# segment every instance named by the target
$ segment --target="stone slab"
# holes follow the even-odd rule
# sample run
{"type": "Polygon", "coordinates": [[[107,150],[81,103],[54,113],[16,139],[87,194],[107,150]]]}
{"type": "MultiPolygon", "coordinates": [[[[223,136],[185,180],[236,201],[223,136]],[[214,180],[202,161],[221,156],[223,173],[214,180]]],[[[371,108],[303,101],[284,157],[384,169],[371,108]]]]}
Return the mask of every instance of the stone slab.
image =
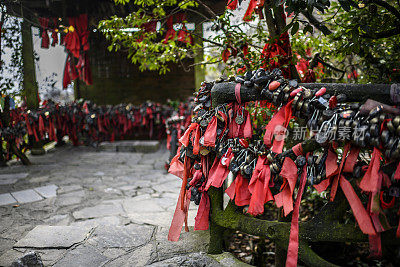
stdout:
{"type": "Polygon", "coordinates": [[[77,267],[98,266],[103,266],[110,259],[103,255],[96,249],[91,246],[85,245],[81,245],[76,248],[69,251],[63,257],[52,266],[57,267],[77,267]]]}
{"type": "Polygon", "coordinates": [[[92,235],[87,242],[92,245],[98,248],[133,248],[141,246],[149,242],[152,236],[155,227],[150,226],[136,225],[132,224],[125,226],[107,226],[97,227],[94,231],[92,235]]]}
{"type": "Polygon", "coordinates": [[[17,202],[15,198],[9,193],[4,193],[6,194],[0,194],[0,206],[3,205],[15,204],[17,202]]]}
{"type": "Polygon", "coordinates": [[[12,249],[7,251],[3,254],[0,257],[0,266],[11,266],[12,263],[17,259],[23,256],[23,253],[12,249]]]}
{"type": "Polygon", "coordinates": [[[214,259],[208,255],[204,253],[191,253],[187,255],[177,255],[168,259],[148,265],[146,266],[157,267],[161,267],[165,266],[172,267],[187,267],[198,266],[217,267],[221,267],[226,265],[222,265],[214,259]]]}
{"type": "Polygon", "coordinates": [[[78,211],[73,212],[73,215],[75,219],[86,219],[102,217],[119,215],[124,213],[121,206],[120,205],[110,204],[102,204],[92,207],[87,207],[82,209],[78,211]]]}
{"type": "Polygon", "coordinates": [[[131,152],[150,153],[155,152],[158,150],[160,143],[159,141],[117,141],[115,142],[103,142],[99,144],[98,149],[98,150],[102,151],[113,152],[131,152]]]}
{"type": "Polygon", "coordinates": [[[43,198],[36,192],[32,189],[27,189],[29,190],[25,190],[14,192],[11,193],[14,198],[20,203],[28,203],[42,200],[43,198]]]}
{"type": "Polygon", "coordinates": [[[206,231],[194,231],[193,227],[189,227],[190,231],[186,233],[183,227],[179,240],[180,241],[174,242],[168,241],[167,239],[169,227],[159,227],[155,235],[158,255],[160,261],[166,259],[179,255],[196,252],[206,252],[208,248],[210,234],[208,230],[206,231]]]}
{"type": "Polygon", "coordinates": [[[147,244],[127,254],[126,254],[119,257],[115,257],[115,259],[107,263],[107,267],[121,267],[142,266],[146,266],[150,263],[151,263],[153,258],[156,258],[156,251],[153,245],[151,244],[147,244]]]}
{"type": "Polygon", "coordinates": [[[67,186],[63,186],[56,191],[60,194],[62,194],[74,191],[81,190],[82,188],[82,186],[80,185],[65,185],[67,186]]]}
{"type": "Polygon", "coordinates": [[[165,227],[169,227],[171,224],[173,213],[171,212],[167,212],[163,211],[165,212],[147,213],[134,213],[128,214],[128,216],[131,220],[133,222],[139,224],[146,224],[165,227]]]}
{"type": "Polygon", "coordinates": [[[157,204],[157,201],[153,199],[137,200],[136,197],[135,198],[129,199],[124,200],[122,205],[123,205],[124,210],[129,214],[130,213],[137,213],[146,212],[144,213],[151,212],[160,212],[165,211],[161,206],[157,204]]]}
{"type": "Polygon", "coordinates": [[[70,225],[74,226],[85,227],[94,227],[108,225],[119,225],[121,224],[121,220],[119,217],[115,216],[109,216],[100,218],[85,220],[81,221],[77,221],[70,224],[70,225]]]}
{"type": "Polygon", "coordinates": [[[28,173],[10,173],[8,174],[0,174],[0,185],[14,184],[15,183],[20,179],[26,178],[28,175],[28,173]]]}
{"type": "Polygon", "coordinates": [[[85,240],[88,236],[92,228],[79,227],[71,226],[56,226],[38,225],[25,236],[14,245],[14,248],[69,248],[75,244],[79,243],[85,240]]]}
{"type": "Polygon", "coordinates": [[[44,186],[40,187],[37,187],[33,189],[42,196],[42,197],[47,198],[55,197],[57,195],[57,191],[58,187],[56,185],[52,184],[44,186]]]}
{"type": "Polygon", "coordinates": [[[83,190],[79,190],[81,191],[75,191],[63,194],[62,194],[57,197],[55,202],[56,206],[62,207],[80,204],[82,201],[85,195],[85,191],[83,190]]]}

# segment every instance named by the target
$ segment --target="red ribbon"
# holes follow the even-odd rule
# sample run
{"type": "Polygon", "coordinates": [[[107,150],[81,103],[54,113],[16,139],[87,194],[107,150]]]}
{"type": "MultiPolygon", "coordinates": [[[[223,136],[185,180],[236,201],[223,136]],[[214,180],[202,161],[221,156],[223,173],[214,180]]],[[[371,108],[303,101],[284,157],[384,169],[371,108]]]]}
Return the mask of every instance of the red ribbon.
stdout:
{"type": "Polygon", "coordinates": [[[337,161],[338,157],[336,153],[330,149],[329,149],[327,158],[325,162],[326,175],[327,179],[323,180],[321,183],[314,185],[314,188],[319,192],[317,193],[321,193],[326,190],[329,185],[330,185],[332,177],[338,172],[338,168],[337,161]]]}
{"type": "Polygon", "coordinates": [[[266,156],[259,156],[258,160],[248,187],[251,194],[251,197],[248,212],[249,214],[256,215],[262,214],[264,211],[264,204],[269,201],[273,201],[274,199],[272,195],[271,191],[269,187],[270,177],[271,179],[270,167],[267,161],[266,156]]]}
{"type": "Polygon", "coordinates": [[[400,163],[399,163],[396,170],[394,175],[394,179],[396,180],[400,179],[400,163]]]}
{"type": "MultiPolygon", "coordinates": [[[[306,170],[306,166],[304,166],[300,180],[299,190],[296,198],[294,210],[292,216],[288,250],[286,262],[286,267],[293,267],[297,266],[298,255],[299,239],[299,225],[298,221],[299,217],[299,212],[300,204],[306,181],[307,174],[306,170]]],[[[297,172],[295,175],[297,181],[297,172]]]]}
{"type": "Polygon", "coordinates": [[[297,180],[297,166],[291,158],[286,157],[282,166],[280,175],[283,179],[282,189],[280,193],[279,193],[274,196],[277,208],[283,206],[285,217],[293,210],[293,200],[292,196],[294,191],[297,180]]]}
{"type": "Polygon", "coordinates": [[[179,147],[177,151],[177,153],[171,161],[170,166],[168,172],[182,179],[183,179],[184,167],[183,163],[179,160],[181,147],[179,147]]]}
{"type": "Polygon", "coordinates": [[[217,118],[218,117],[214,116],[213,117],[208,125],[206,130],[204,134],[204,146],[213,147],[215,147],[215,143],[217,135],[217,122],[218,124],[217,118]]]}
{"type": "Polygon", "coordinates": [[[228,0],[227,7],[227,9],[231,10],[235,10],[237,8],[238,4],[238,0],[228,0]]]}
{"type": "Polygon", "coordinates": [[[228,150],[226,154],[220,159],[221,158],[216,157],[214,162],[209,172],[209,174],[207,182],[205,188],[206,192],[208,190],[210,186],[215,186],[213,187],[219,188],[221,187],[226,178],[229,173],[229,171],[228,167],[233,156],[232,149],[228,147],[228,150]]]}
{"type": "Polygon", "coordinates": [[[198,123],[191,123],[191,124],[188,129],[187,129],[183,135],[179,140],[179,142],[185,146],[186,147],[190,146],[189,145],[189,143],[190,133],[195,129],[196,129],[197,126],[198,128],[198,123]]]}
{"type": "Polygon", "coordinates": [[[210,200],[208,195],[207,192],[203,192],[201,198],[197,214],[195,218],[195,221],[194,230],[207,230],[209,227],[209,222],[210,204],[210,200]]]}
{"type": "Polygon", "coordinates": [[[231,199],[231,200],[235,199],[235,204],[238,206],[242,206],[249,205],[251,197],[250,190],[249,192],[248,185],[248,180],[244,178],[243,177],[239,171],[234,181],[232,183],[225,191],[231,199]]]}
{"type": "Polygon", "coordinates": [[[249,6],[248,7],[244,15],[243,20],[246,21],[251,21],[251,18],[252,14],[257,6],[257,0],[250,0],[249,6]]]}
{"type": "Polygon", "coordinates": [[[186,197],[180,193],[177,204],[171,224],[169,231],[168,238],[169,241],[172,241],[177,242],[179,239],[183,224],[185,223],[185,231],[189,232],[189,230],[187,226],[188,208],[189,210],[191,192],[189,190],[186,195],[186,197]],[[182,203],[182,201],[184,203],[182,208],[181,204],[182,203]]]}
{"type": "MultiPolygon", "coordinates": [[[[268,124],[265,129],[264,142],[267,147],[271,147],[274,132],[280,128],[287,128],[289,122],[292,116],[292,110],[291,106],[293,101],[292,99],[289,103],[279,109],[279,111],[273,116],[271,120],[268,124]]],[[[282,138],[279,140],[274,140],[273,146],[272,147],[272,151],[277,153],[281,153],[284,145],[284,140],[283,136],[279,136],[282,138]]]]}
{"type": "Polygon", "coordinates": [[[378,192],[378,187],[380,186],[378,182],[378,175],[380,164],[380,157],[381,153],[378,148],[374,148],[374,149],[369,166],[363,178],[360,183],[359,187],[364,191],[369,192],[374,192],[374,193],[378,192]]]}
{"type": "Polygon", "coordinates": [[[372,235],[376,235],[376,232],[369,215],[365,209],[362,203],[358,197],[350,183],[347,180],[342,174],[339,180],[339,181],[341,188],[345,195],[349,203],[358,224],[361,230],[364,234],[372,235]]]}

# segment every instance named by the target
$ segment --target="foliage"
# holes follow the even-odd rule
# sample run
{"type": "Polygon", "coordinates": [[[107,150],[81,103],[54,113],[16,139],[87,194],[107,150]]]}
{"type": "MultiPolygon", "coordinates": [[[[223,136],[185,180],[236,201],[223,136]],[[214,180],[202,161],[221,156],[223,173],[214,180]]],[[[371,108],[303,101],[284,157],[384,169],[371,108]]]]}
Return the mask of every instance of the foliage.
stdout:
{"type": "MultiPolygon", "coordinates": [[[[115,16],[108,20],[100,21],[99,28],[111,42],[109,49],[111,51],[127,50],[128,56],[134,63],[138,64],[141,71],[146,70],[157,70],[161,73],[165,73],[169,70],[168,65],[169,62],[177,63],[188,57],[194,57],[193,51],[200,48],[200,45],[179,42],[177,36],[168,40],[163,42],[161,37],[166,31],[162,28],[158,31],[150,31],[146,30],[147,23],[155,23],[158,21],[165,20],[169,14],[175,14],[190,7],[196,6],[195,1],[177,1],[173,0],[165,1],[143,1],[137,0],[133,2],[137,5],[137,11],[133,12],[123,19],[115,16]]],[[[117,0],[117,2],[123,3],[130,2],[126,0],[117,0]]]]}
{"type": "MultiPolygon", "coordinates": [[[[219,63],[223,57],[225,62],[223,72],[228,76],[244,66],[255,69],[261,66],[268,67],[268,63],[260,59],[264,45],[288,30],[291,36],[291,44],[295,55],[302,55],[294,57],[287,64],[294,64],[300,59],[312,60],[317,52],[323,61],[344,71],[339,72],[329,67],[320,68],[318,78],[324,81],[336,82],[340,81],[363,82],[394,82],[400,79],[399,61],[400,7],[397,0],[367,0],[356,2],[352,0],[331,1],[327,0],[314,0],[258,1],[262,5],[263,20],[253,12],[251,21],[243,21],[234,12],[227,10],[221,15],[215,14],[210,7],[200,0],[189,1],[131,0],[114,0],[118,4],[126,4],[133,1],[136,10],[124,18],[114,17],[99,24],[99,28],[111,42],[109,49],[116,51],[126,51],[133,62],[139,64],[141,70],[157,70],[161,73],[168,71],[168,63],[180,63],[185,57],[194,58],[201,45],[180,44],[176,37],[165,42],[163,38],[165,31],[165,22],[168,16],[184,12],[204,24],[212,24],[210,29],[215,33],[203,39],[204,49],[214,51],[203,63],[219,63]],[[280,9],[283,5],[290,16],[287,22],[279,23],[280,9]],[[145,30],[146,23],[158,21],[157,31],[151,32],[145,30]],[[269,20],[271,15],[277,31],[274,35],[269,20]],[[306,51],[313,53],[306,56],[306,51]],[[245,47],[248,54],[243,53],[245,47]]],[[[247,8],[248,2],[243,0],[242,7],[247,8]]],[[[277,56],[274,61],[280,60],[277,56]]]]}
{"type": "MultiPolygon", "coordinates": [[[[356,80],[356,82],[370,82],[379,83],[396,82],[400,81],[400,72],[399,68],[400,56],[400,6],[398,1],[391,0],[385,1],[378,0],[362,1],[357,3],[351,0],[343,0],[341,1],[331,1],[329,7],[316,13],[321,18],[319,23],[313,23],[327,35],[323,36],[321,32],[316,33],[314,37],[309,36],[307,42],[314,51],[319,52],[324,59],[329,62],[333,62],[335,66],[346,71],[348,80],[356,80]],[[351,73],[357,70],[361,73],[359,77],[355,77],[351,73]]],[[[310,25],[310,21],[305,21],[301,19],[297,19],[296,23],[301,22],[305,30],[310,25]]],[[[291,39],[296,41],[297,37],[304,40],[301,36],[302,34],[297,33],[295,38],[291,39]]],[[[293,25],[292,30],[292,34],[298,31],[293,25]]]]}
{"type": "Polygon", "coordinates": [[[22,87],[22,41],[20,32],[21,30],[21,20],[10,16],[6,15],[6,11],[4,6],[0,4],[0,19],[3,23],[2,31],[1,35],[0,58],[0,91],[2,94],[13,95],[13,96],[18,95],[22,92],[20,90],[22,87]],[[10,59],[7,63],[4,61],[4,57],[6,50],[11,51],[10,55],[10,59]]]}

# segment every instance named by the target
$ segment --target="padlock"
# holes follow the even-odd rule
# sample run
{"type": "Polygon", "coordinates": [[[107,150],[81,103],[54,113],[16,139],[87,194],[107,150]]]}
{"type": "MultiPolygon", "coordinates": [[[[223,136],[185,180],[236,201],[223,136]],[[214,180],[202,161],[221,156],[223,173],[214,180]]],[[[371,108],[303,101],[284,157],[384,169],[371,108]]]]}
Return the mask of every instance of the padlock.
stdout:
{"type": "Polygon", "coordinates": [[[369,130],[371,137],[377,137],[379,134],[380,129],[379,128],[377,124],[371,124],[369,128],[369,130]]]}
{"type": "Polygon", "coordinates": [[[388,129],[391,133],[395,133],[395,128],[393,122],[393,120],[389,120],[386,124],[386,125],[388,129]]]}
{"type": "Polygon", "coordinates": [[[380,137],[383,145],[384,147],[388,144],[390,137],[389,131],[387,130],[383,130],[380,137]]]}
{"type": "Polygon", "coordinates": [[[396,129],[400,124],[400,116],[395,116],[393,120],[393,124],[396,129]]]}

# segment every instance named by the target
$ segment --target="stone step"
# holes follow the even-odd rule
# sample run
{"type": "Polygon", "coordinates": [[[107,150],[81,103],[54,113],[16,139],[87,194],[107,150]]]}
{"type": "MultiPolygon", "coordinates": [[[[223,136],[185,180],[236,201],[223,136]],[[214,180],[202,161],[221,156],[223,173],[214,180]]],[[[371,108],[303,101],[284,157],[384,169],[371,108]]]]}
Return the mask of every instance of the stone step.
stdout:
{"type": "Polygon", "coordinates": [[[103,142],[98,145],[98,150],[100,151],[111,152],[132,152],[147,153],[157,152],[160,146],[160,142],[158,141],[150,141],[144,140],[136,141],[138,140],[134,141],[123,141],[107,142],[103,142]]]}

